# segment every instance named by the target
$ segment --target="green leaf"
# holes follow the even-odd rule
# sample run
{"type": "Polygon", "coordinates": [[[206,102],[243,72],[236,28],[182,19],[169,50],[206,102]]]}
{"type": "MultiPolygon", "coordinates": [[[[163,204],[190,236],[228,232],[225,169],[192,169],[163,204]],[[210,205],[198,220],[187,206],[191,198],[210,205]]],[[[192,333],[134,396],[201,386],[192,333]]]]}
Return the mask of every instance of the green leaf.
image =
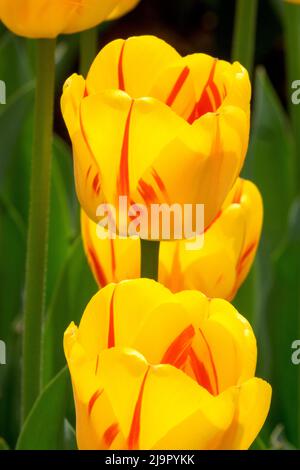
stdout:
{"type": "Polygon", "coordinates": [[[4,439],[2,438],[0,438],[0,451],[5,450],[10,450],[9,446],[8,445],[4,439]]]}
{"type": "Polygon", "coordinates": [[[69,148],[59,137],[55,136],[53,144],[53,153],[52,176],[49,227],[48,263],[47,278],[46,304],[48,304],[53,294],[56,284],[72,243],[78,232],[78,213],[79,215],[78,203],[75,194],[72,159],[69,148]]]}
{"type": "Polygon", "coordinates": [[[98,290],[88,265],[83,251],[81,239],[79,237],[73,244],[70,250],[64,266],[58,279],[57,283],[48,311],[44,334],[43,357],[43,383],[47,384],[57,372],[62,368],[65,363],[63,348],[63,338],[64,332],[69,324],[73,321],[79,323],[84,310],[91,297],[98,290]]]}
{"type": "Polygon", "coordinates": [[[22,179],[21,183],[27,180],[26,176],[28,172],[22,173],[23,163],[18,151],[20,137],[24,128],[24,121],[33,102],[33,81],[25,85],[16,92],[7,103],[7,104],[0,107],[0,128],[1,150],[1,162],[0,185],[0,190],[9,187],[13,187],[18,191],[18,179],[22,179]],[[19,166],[20,173],[17,173],[14,168],[15,162],[20,165],[19,166]]]}
{"type": "Polygon", "coordinates": [[[16,450],[59,450],[64,448],[64,421],[66,402],[66,397],[68,381],[68,371],[66,366],[48,385],[41,394],[34,405],[24,425],[18,440],[16,450]]]}
{"type": "Polygon", "coordinates": [[[19,364],[21,336],[19,317],[22,301],[22,287],[24,282],[25,262],[25,232],[23,220],[16,209],[7,198],[0,194],[0,251],[1,255],[0,272],[1,283],[0,284],[0,339],[6,342],[6,350],[7,364],[0,367],[0,435],[4,435],[11,445],[15,442],[19,424],[19,415],[18,415],[20,399],[19,392],[19,379],[20,375],[19,364]]]}
{"type": "Polygon", "coordinates": [[[268,448],[266,444],[260,436],[258,436],[255,440],[251,446],[250,450],[268,450],[268,448]]]}
{"type": "Polygon", "coordinates": [[[67,419],[65,419],[64,422],[64,450],[77,450],[76,438],[76,434],[74,429],[71,425],[67,419]]]}
{"type": "Polygon", "coordinates": [[[267,300],[267,317],[272,348],[271,358],[272,362],[272,378],[273,394],[272,417],[275,425],[282,421],[285,426],[285,433],[288,441],[299,448],[300,444],[300,366],[292,363],[292,343],[300,338],[300,201],[298,200],[292,208],[290,215],[290,228],[287,240],[283,249],[274,257],[273,262],[274,281],[267,300]]]}
{"type": "Polygon", "coordinates": [[[33,80],[34,76],[33,68],[28,58],[27,51],[27,41],[23,38],[17,36],[6,30],[0,41],[0,76],[1,80],[5,81],[6,85],[7,99],[14,95],[19,89],[29,82],[33,80]]]}
{"type": "Polygon", "coordinates": [[[295,162],[296,158],[295,149],[295,143],[288,119],[277,95],[264,69],[259,67],[256,74],[254,104],[254,110],[252,118],[252,133],[250,145],[243,176],[252,180],[256,183],[262,194],[264,205],[264,222],[262,236],[255,264],[255,278],[253,288],[248,289],[243,299],[243,307],[249,305],[249,313],[242,311],[251,320],[258,342],[258,369],[257,374],[270,379],[270,370],[273,351],[270,342],[267,314],[267,306],[269,293],[273,282],[273,268],[271,262],[271,256],[278,252],[287,237],[288,214],[296,192],[295,162]]]}
{"type": "Polygon", "coordinates": [[[235,307],[253,326],[255,322],[257,306],[256,304],[257,274],[257,264],[255,261],[251,270],[242,286],[240,288],[236,296],[233,301],[235,307]]]}
{"type": "Polygon", "coordinates": [[[11,324],[16,315],[19,311],[21,302],[21,288],[23,284],[25,260],[25,240],[26,240],[24,223],[20,215],[14,206],[4,196],[0,194],[0,250],[1,254],[0,275],[1,280],[0,287],[0,310],[2,313],[0,316],[0,327],[1,339],[7,340],[11,330],[11,324]],[[8,291],[14,295],[7,295],[8,291]]]}
{"type": "Polygon", "coordinates": [[[286,235],[285,230],[288,220],[288,212],[296,192],[295,163],[296,159],[294,138],[288,120],[277,95],[263,68],[259,68],[256,75],[254,104],[253,131],[245,168],[244,176],[254,180],[262,193],[264,204],[264,228],[263,235],[267,242],[268,251],[276,250],[286,235]]]}

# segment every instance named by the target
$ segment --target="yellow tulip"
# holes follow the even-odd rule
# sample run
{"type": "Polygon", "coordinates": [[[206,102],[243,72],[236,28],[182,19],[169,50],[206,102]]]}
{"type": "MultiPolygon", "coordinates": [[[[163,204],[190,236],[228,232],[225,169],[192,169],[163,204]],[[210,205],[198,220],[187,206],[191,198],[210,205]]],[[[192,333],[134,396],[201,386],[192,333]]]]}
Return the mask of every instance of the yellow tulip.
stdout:
{"type": "Polygon", "coordinates": [[[268,413],[271,396],[271,386],[255,376],[257,350],[255,337],[249,324],[227,301],[218,299],[211,300],[196,291],[185,291],[174,294],[157,282],[146,279],[139,279],[106,286],[93,297],[83,315],[78,329],[73,322],[64,333],[64,349],[71,375],[76,407],[76,435],[79,449],[247,449],[260,431],[268,413]]]}
{"type": "Polygon", "coordinates": [[[0,17],[2,21],[10,30],[19,35],[31,38],[54,38],[61,34],[66,34],[78,32],[93,27],[106,20],[118,17],[135,7],[139,0],[0,0],[0,17]]]}
{"type": "MultiPolygon", "coordinates": [[[[161,242],[159,260],[159,281],[174,292],[187,289],[196,289],[211,297],[218,297],[231,300],[246,277],[252,265],[260,238],[263,214],[262,200],[258,189],[252,182],[239,178],[225,201],[218,217],[205,233],[203,247],[196,250],[190,250],[185,241],[161,242]]],[[[140,240],[128,239],[99,239],[97,232],[100,228],[82,212],[81,219],[82,236],[85,250],[89,263],[98,285],[102,287],[111,282],[117,282],[127,279],[132,279],[140,277],[140,240]]]]}
{"type": "Polygon", "coordinates": [[[131,10],[135,8],[140,1],[141,0],[118,0],[116,7],[114,9],[107,19],[111,20],[116,19],[122,16],[127,13],[131,10]]]}
{"type": "Polygon", "coordinates": [[[160,39],[149,35],[111,42],[99,53],[91,67],[86,80],[76,74],[70,77],[65,84],[61,102],[63,114],[73,145],[75,176],[78,197],[82,207],[92,220],[97,221],[96,211],[100,203],[109,203],[118,208],[119,196],[126,196],[131,203],[143,205],[148,209],[154,204],[198,204],[204,204],[206,228],[214,219],[241,170],[247,149],[249,132],[249,106],[251,89],[247,71],[238,63],[231,64],[204,54],[195,54],[182,57],[170,46],[160,39]]]}

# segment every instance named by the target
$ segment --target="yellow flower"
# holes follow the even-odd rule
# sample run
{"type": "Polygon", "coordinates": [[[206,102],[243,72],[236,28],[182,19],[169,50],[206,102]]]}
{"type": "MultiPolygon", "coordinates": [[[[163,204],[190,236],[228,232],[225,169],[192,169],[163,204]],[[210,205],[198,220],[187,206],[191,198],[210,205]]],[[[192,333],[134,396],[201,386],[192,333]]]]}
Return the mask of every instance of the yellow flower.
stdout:
{"type": "Polygon", "coordinates": [[[61,102],[63,114],[73,145],[76,186],[79,200],[83,208],[90,218],[97,222],[96,210],[100,203],[109,203],[118,208],[119,196],[126,196],[131,204],[143,204],[147,208],[156,203],[205,205],[205,226],[209,225],[215,217],[241,170],[248,145],[249,127],[249,106],[251,89],[247,71],[238,63],[231,64],[204,54],[194,54],[183,58],[170,46],[160,39],[148,35],[111,42],[98,54],[86,78],[74,74],[66,82],[61,102]]]}
{"type": "MultiPolygon", "coordinates": [[[[191,250],[192,245],[188,246],[186,241],[161,242],[159,261],[159,281],[174,292],[187,289],[196,289],[211,297],[218,297],[231,300],[246,277],[252,265],[260,238],[263,214],[262,200],[258,189],[252,182],[239,178],[228,196],[216,220],[205,232],[203,247],[191,250]]],[[[98,285],[102,287],[111,282],[117,282],[127,279],[132,279],[140,277],[140,240],[128,239],[101,239],[98,235],[99,227],[82,212],[81,223],[84,246],[89,263],[98,285]]]]}
{"type": "Polygon", "coordinates": [[[135,7],[139,0],[0,0],[0,17],[2,21],[10,30],[19,35],[31,38],[54,38],[60,34],[66,34],[78,32],[93,27],[106,20],[118,17],[135,7]]]}
{"type": "Polygon", "coordinates": [[[72,379],[76,409],[76,432],[79,449],[247,449],[260,431],[268,413],[271,396],[271,386],[255,376],[257,348],[253,332],[249,324],[227,301],[218,299],[210,300],[197,291],[186,291],[174,294],[157,282],[146,279],[139,279],[109,285],[96,294],[88,304],[78,329],[73,322],[65,332],[64,343],[65,352],[72,379]]]}
{"type": "Polygon", "coordinates": [[[124,15],[125,14],[129,11],[135,8],[138,3],[141,1],[139,0],[117,0],[117,4],[112,12],[107,19],[111,20],[116,19],[124,15]]]}

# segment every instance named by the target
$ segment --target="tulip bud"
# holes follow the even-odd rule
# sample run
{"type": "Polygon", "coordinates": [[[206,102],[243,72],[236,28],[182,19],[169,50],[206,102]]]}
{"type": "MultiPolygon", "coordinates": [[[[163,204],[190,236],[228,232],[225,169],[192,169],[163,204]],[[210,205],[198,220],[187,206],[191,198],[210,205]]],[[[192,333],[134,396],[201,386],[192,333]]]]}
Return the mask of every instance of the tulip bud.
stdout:
{"type": "Polygon", "coordinates": [[[268,413],[272,390],[268,383],[255,377],[256,353],[256,341],[250,325],[228,302],[218,299],[210,300],[195,290],[173,294],[159,283],[146,279],[137,279],[107,286],[94,296],[88,305],[78,328],[72,323],[64,334],[64,349],[71,375],[76,406],[76,435],[79,449],[117,449],[121,450],[164,449],[247,449],[260,431],[268,413]]]}
{"type": "Polygon", "coordinates": [[[16,34],[31,38],[54,38],[61,34],[66,34],[79,32],[93,27],[108,19],[113,19],[122,15],[131,9],[135,7],[139,0],[32,0],[0,0],[0,18],[5,25],[16,34]]]}
{"type": "Polygon", "coordinates": [[[175,207],[184,214],[186,204],[192,206],[192,223],[199,204],[204,206],[204,227],[208,227],[215,218],[241,170],[248,146],[251,86],[246,70],[238,63],[231,64],[204,54],[198,54],[182,57],[170,46],[160,39],[148,35],[111,42],[99,53],[91,67],[86,80],[75,74],[66,81],[61,102],[62,111],[72,141],[77,194],[83,209],[94,222],[100,221],[99,206],[105,204],[114,207],[116,212],[116,232],[127,235],[131,230],[121,230],[119,214],[125,212],[127,224],[134,223],[132,213],[120,209],[120,200],[125,197],[130,207],[144,207],[148,224],[141,238],[156,239],[176,239],[174,226],[182,228],[183,217],[179,223],[171,225],[171,235],[165,237],[161,229],[154,237],[151,230],[157,223],[157,214],[153,215],[153,209],[158,206],[175,207]]]}

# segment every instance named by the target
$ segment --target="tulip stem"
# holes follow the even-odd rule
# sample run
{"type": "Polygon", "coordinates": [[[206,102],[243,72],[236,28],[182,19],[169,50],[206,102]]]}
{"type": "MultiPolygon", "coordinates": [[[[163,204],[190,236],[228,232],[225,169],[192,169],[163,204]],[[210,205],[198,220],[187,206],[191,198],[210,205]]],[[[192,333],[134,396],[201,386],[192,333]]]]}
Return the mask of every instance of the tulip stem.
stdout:
{"type": "Polygon", "coordinates": [[[160,243],[159,241],[145,240],[141,239],[141,277],[146,278],[153,279],[157,281],[158,279],[158,273],[159,253],[160,243]]]}
{"type": "Polygon", "coordinates": [[[80,75],[86,76],[93,61],[97,53],[98,41],[98,28],[92,28],[92,29],[85,31],[80,34],[80,75]]]}
{"type": "Polygon", "coordinates": [[[256,25],[258,6],[258,0],[237,0],[236,12],[234,30],[232,54],[232,59],[240,62],[248,71],[250,75],[252,75],[256,40],[256,25]]]}
{"type": "Polygon", "coordinates": [[[52,143],[54,90],[55,84],[55,40],[41,39],[37,41],[37,60],[35,104],[35,116],[31,170],[30,204],[25,283],[24,302],[24,320],[22,370],[22,407],[21,414],[23,423],[40,392],[41,380],[41,352],[42,332],[45,298],[46,273],[47,268],[48,234],[50,191],[52,143]]]}
{"type": "MultiPolygon", "coordinates": [[[[285,23],[286,21],[285,29],[286,41],[287,61],[288,83],[288,92],[292,124],[296,143],[297,159],[297,181],[299,181],[300,175],[300,105],[292,99],[292,94],[297,91],[297,97],[299,97],[299,84],[296,88],[292,88],[293,83],[300,80],[300,5],[292,4],[285,2],[285,23]]],[[[300,188],[297,188],[298,194],[300,188]]]]}

